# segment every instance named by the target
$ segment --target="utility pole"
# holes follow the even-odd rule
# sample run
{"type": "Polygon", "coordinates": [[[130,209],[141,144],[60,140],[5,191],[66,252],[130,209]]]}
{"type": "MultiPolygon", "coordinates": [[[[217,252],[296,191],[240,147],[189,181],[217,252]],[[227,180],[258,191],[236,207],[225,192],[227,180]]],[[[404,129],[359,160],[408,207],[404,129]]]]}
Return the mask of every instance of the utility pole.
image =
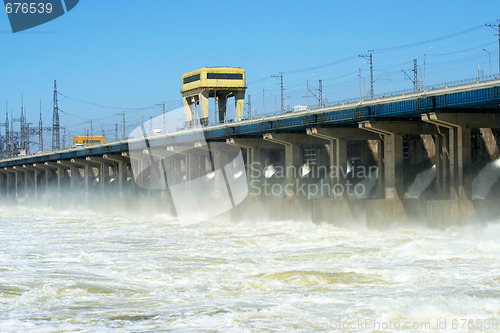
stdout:
{"type": "Polygon", "coordinates": [[[6,100],[6,114],[5,127],[6,145],[6,150],[7,156],[10,152],[10,136],[9,125],[8,108],[8,103],[6,100]]]}
{"type": "Polygon", "coordinates": [[[106,136],[105,133],[104,126],[102,123],[101,126],[102,136],[105,137],[106,136]]]}
{"type": "Polygon", "coordinates": [[[252,116],[251,100],[251,96],[249,93],[248,98],[248,103],[247,118],[251,118],[252,116]]]}
{"type": "Polygon", "coordinates": [[[413,72],[414,80],[413,78],[414,84],[414,91],[417,91],[419,88],[418,76],[418,72],[417,59],[414,59],[414,65],[413,72]]]}
{"type": "Polygon", "coordinates": [[[39,134],[39,150],[42,151],[43,151],[43,123],[41,107],[41,99],[40,101],[40,114],[38,134],[39,134]]]}
{"type": "Polygon", "coordinates": [[[497,31],[498,32],[499,40],[499,71],[500,72],[500,20],[496,20],[499,22],[498,24],[498,28],[496,25],[492,24],[486,24],[486,26],[491,28],[497,31]]]}
{"type": "Polygon", "coordinates": [[[63,128],[63,139],[62,148],[65,149],[66,147],[66,128],[63,128]]]}
{"type": "Polygon", "coordinates": [[[321,107],[325,106],[323,104],[323,95],[322,91],[323,93],[322,86],[322,80],[319,80],[319,81],[318,98],[320,107],[321,107]]]}
{"type": "Polygon", "coordinates": [[[412,82],[414,86],[414,91],[417,91],[418,89],[418,83],[417,64],[417,59],[414,59],[414,66],[412,70],[413,74],[413,79],[403,68],[402,71],[409,80],[412,81],[412,82]]]}
{"type": "Polygon", "coordinates": [[[484,50],[487,54],[488,52],[489,60],[489,79],[491,79],[492,72],[491,65],[491,53],[484,48],[483,47],[483,52],[484,50]]]}
{"type": "Polygon", "coordinates": [[[284,93],[283,76],[283,72],[280,72],[279,75],[274,75],[271,77],[280,78],[281,84],[281,112],[285,111],[284,110],[284,93]]]}
{"type": "Polygon", "coordinates": [[[60,149],[60,130],[58,108],[58,102],[56,80],[54,82],[53,111],[53,118],[52,139],[52,150],[56,150],[60,149]]]}
{"type": "Polygon", "coordinates": [[[118,141],[118,123],[115,123],[115,141],[118,141]]]}
{"type": "Polygon", "coordinates": [[[371,98],[374,98],[374,88],[373,69],[373,58],[372,56],[374,51],[373,50],[368,50],[369,54],[370,55],[360,55],[358,56],[368,60],[370,64],[370,75],[371,91],[370,96],[371,94],[371,98]]]}
{"type": "Polygon", "coordinates": [[[122,136],[123,140],[125,140],[126,136],[125,137],[126,130],[126,126],[125,113],[122,113],[122,123],[123,121],[122,130],[123,131],[122,136]]]}
{"type": "Polygon", "coordinates": [[[21,96],[21,113],[19,121],[20,123],[20,149],[22,150],[26,150],[26,134],[24,116],[23,100],[23,96],[21,96]]]}

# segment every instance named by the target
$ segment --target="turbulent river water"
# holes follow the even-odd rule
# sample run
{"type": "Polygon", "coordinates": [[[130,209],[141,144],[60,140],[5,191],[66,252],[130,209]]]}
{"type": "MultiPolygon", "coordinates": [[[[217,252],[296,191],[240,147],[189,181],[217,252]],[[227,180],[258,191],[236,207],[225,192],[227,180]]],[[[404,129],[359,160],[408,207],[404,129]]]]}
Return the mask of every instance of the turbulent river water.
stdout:
{"type": "Polygon", "coordinates": [[[83,210],[66,211],[17,207],[2,207],[0,214],[0,332],[93,332],[232,331],[236,332],[279,331],[422,331],[496,331],[500,324],[500,223],[459,226],[440,231],[417,226],[394,226],[385,230],[370,230],[361,224],[339,227],[308,222],[211,222],[183,225],[162,215],[149,217],[112,215],[83,210]]]}

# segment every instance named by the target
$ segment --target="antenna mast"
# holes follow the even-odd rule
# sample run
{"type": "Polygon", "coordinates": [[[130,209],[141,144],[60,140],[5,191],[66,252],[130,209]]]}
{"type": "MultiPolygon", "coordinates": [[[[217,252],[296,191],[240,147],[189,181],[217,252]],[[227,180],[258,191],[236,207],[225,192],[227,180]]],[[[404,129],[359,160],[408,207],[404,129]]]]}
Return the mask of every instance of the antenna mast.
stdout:
{"type": "Polygon", "coordinates": [[[56,80],[54,82],[53,111],[53,118],[52,139],[52,149],[55,150],[59,150],[60,148],[60,131],[58,107],[57,91],[56,80]]]}

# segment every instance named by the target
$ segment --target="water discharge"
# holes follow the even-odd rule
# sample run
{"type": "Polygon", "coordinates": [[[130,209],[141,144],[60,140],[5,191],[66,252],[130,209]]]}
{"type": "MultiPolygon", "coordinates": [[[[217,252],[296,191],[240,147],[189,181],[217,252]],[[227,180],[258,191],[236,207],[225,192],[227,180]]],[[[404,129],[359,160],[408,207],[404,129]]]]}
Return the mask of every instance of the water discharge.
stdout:
{"type": "MultiPolygon", "coordinates": [[[[368,320],[380,323],[429,322],[433,332],[439,320],[446,320],[449,330],[453,319],[500,321],[500,224],[454,227],[443,231],[417,227],[398,227],[381,232],[362,227],[349,228],[306,222],[205,222],[189,225],[182,225],[160,214],[149,217],[100,214],[85,210],[60,211],[17,207],[3,207],[0,213],[0,332],[40,331],[45,332],[79,331],[108,332],[140,331],[159,332],[167,330],[182,331],[314,331],[342,323],[351,325],[368,320]]],[[[374,331],[373,327],[365,327],[347,331],[374,331]]],[[[489,328],[472,331],[494,331],[489,328]]]]}
{"type": "Polygon", "coordinates": [[[500,158],[494,161],[487,164],[479,173],[473,180],[472,185],[472,199],[486,199],[492,187],[500,176],[500,158]]]}
{"type": "Polygon", "coordinates": [[[436,177],[436,169],[435,165],[432,167],[417,174],[414,181],[410,186],[404,196],[405,199],[418,199],[421,195],[430,185],[436,177]]]}

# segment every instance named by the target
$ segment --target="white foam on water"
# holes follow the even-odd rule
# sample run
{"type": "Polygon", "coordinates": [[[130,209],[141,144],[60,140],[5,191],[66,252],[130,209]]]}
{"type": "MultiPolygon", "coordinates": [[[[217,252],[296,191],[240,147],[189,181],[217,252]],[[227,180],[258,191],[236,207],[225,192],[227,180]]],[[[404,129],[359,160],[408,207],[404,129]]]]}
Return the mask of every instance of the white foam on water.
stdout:
{"type": "Polygon", "coordinates": [[[331,329],[339,319],[354,324],[358,320],[399,321],[429,321],[434,325],[437,319],[500,319],[500,222],[477,226],[459,226],[444,230],[433,230],[422,227],[402,226],[383,231],[293,221],[229,222],[206,222],[185,226],[172,222],[168,215],[138,216],[109,215],[86,211],[64,211],[5,207],[0,209],[0,332],[98,331],[103,332],[185,330],[196,331],[318,331],[325,323],[331,329]]]}

